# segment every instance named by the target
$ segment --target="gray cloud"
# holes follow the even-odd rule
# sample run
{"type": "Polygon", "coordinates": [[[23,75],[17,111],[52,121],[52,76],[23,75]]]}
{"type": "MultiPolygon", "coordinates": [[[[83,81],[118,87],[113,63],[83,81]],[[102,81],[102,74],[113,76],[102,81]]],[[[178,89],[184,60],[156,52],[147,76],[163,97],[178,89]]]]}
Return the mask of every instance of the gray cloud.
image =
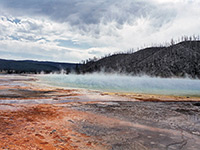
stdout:
{"type": "Polygon", "coordinates": [[[160,43],[168,41],[172,38],[177,38],[183,35],[187,35],[200,34],[199,30],[200,22],[200,3],[196,1],[186,0],[95,0],[19,0],[0,0],[0,43],[1,57],[9,58],[16,58],[17,53],[17,59],[25,58],[26,59],[42,59],[46,60],[79,62],[84,59],[90,58],[95,56],[100,57],[105,54],[112,53],[117,51],[140,47],[142,45],[150,46],[153,43],[160,43]],[[3,53],[7,54],[4,57],[3,53]]]}
{"type": "Polygon", "coordinates": [[[23,15],[44,16],[49,18],[52,20],[59,22],[64,22],[68,23],[75,29],[81,30],[86,32],[90,32],[93,34],[98,34],[101,32],[98,24],[107,24],[111,22],[116,22],[116,28],[122,28],[124,23],[133,24],[139,18],[152,18],[154,21],[153,25],[158,28],[171,20],[176,16],[176,12],[170,7],[166,8],[162,5],[159,5],[146,0],[98,0],[94,1],[90,0],[72,0],[74,1],[66,0],[22,0],[18,1],[14,0],[2,0],[0,4],[5,8],[11,13],[15,15],[23,15]]]}

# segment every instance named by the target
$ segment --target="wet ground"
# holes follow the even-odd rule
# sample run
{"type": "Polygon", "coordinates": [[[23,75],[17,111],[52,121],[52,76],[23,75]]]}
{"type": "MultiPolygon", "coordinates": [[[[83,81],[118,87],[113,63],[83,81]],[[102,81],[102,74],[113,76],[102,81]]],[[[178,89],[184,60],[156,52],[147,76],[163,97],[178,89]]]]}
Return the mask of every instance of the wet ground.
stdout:
{"type": "Polygon", "coordinates": [[[37,150],[41,149],[48,150],[97,150],[177,150],[199,150],[200,144],[200,105],[199,98],[185,97],[176,97],[156,95],[150,95],[115,93],[103,93],[96,91],[90,91],[74,89],[64,89],[42,85],[37,83],[36,78],[31,76],[5,76],[0,76],[0,149],[19,150],[37,150]]]}

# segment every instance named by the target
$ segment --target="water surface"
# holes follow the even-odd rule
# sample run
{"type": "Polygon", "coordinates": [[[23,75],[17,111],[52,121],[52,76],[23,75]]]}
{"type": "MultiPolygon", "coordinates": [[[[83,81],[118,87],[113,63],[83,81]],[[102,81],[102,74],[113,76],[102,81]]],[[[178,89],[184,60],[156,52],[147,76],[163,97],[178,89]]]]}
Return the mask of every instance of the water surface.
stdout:
{"type": "Polygon", "coordinates": [[[71,74],[67,75],[59,74],[53,74],[49,75],[40,75],[39,78],[43,83],[55,86],[63,87],[68,88],[82,88],[87,89],[104,91],[111,92],[131,92],[135,93],[156,94],[168,95],[187,96],[196,96],[200,97],[200,80],[195,79],[183,78],[156,78],[145,76],[133,76],[114,74],[89,74],[81,75],[71,74]]]}

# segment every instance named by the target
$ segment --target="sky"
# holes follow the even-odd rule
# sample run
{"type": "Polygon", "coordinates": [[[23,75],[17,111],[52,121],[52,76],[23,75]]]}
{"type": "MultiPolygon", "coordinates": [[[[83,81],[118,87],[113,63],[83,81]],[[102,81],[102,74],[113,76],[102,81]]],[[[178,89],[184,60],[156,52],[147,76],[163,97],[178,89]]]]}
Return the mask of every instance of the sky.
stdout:
{"type": "Polygon", "coordinates": [[[172,38],[177,39],[184,35],[200,35],[200,0],[0,0],[0,58],[5,59],[28,60],[57,61],[58,62],[74,62],[76,63],[86,59],[95,57],[99,58],[105,55],[127,50],[132,49],[136,50],[140,48],[162,43],[169,42],[172,38]]]}

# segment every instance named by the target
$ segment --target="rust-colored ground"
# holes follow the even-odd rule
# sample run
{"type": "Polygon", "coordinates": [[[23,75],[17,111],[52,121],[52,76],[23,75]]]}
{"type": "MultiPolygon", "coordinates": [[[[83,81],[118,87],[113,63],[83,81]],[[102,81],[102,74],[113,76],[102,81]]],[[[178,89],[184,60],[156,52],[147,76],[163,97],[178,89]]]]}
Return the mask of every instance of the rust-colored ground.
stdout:
{"type": "Polygon", "coordinates": [[[200,146],[200,109],[199,98],[166,96],[156,95],[150,95],[115,93],[102,93],[94,92],[89,94],[81,92],[77,90],[64,89],[35,84],[35,79],[28,76],[23,77],[19,76],[0,76],[0,149],[11,150],[105,150],[109,149],[118,150],[168,150],[172,149],[197,150],[200,146]],[[107,102],[105,98],[112,98],[107,102]],[[82,100],[88,97],[88,101],[82,100]],[[69,99],[69,102],[62,102],[69,99]],[[96,101],[92,101],[94,96],[96,101]],[[98,97],[101,100],[97,101],[98,97]],[[43,103],[39,104],[40,100],[43,103]],[[168,102],[163,104],[163,101],[168,102]],[[44,102],[49,104],[44,104],[44,102]]]}
{"type": "Polygon", "coordinates": [[[46,105],[40,104],[42,105],[33,105],[29,106],[19,105],[20,109],[16,111],[0,111],[0,118],[0,149],[14,149],[12,150],[21,149],[25,149],[23,150],[30,149],[44,149],[48,150],[59,149],[73,150],[78,149],[104,149],[102,145],[91,142],[92,138],[82,133],[77,132],[73,129],[74,127],[74,122],[81,119],[85,117],[86,114],[68,109],[63,109],[63,108],[50,105],[46,105]]]}
{"type": "Polygon", "coordinates": [[[56,101],[61,102],[59,100],[67,99],[68,97],[72,98],[80,99],[77,97],[82,95],[75,90],[55,88],[43,86],[34,83],[35,79],[29,77],[13,76],[15,77],[5,76],[1,76],[0,81],[0,98],[1,102],[3,102],[0,106],[0,149],[18,150],[41,149],[49,150],[60,149],[72,150],[83,149],[104,149],[102,144],[94,143],[89,140],[92,138],[82,133],[80,133],[74,130],[74,119],[83,120],[86,114],[82,112],[76,111],[68,108],[68,109],[58,106],[51,104],[35,104],[38,100],[47,99],[56,101]],[[20,102],[25,100],[28,104],[7,104],[5,101],[11,102],[16,101],[20,102]],[[29,103],[30,100],[34,100],[32,101],[29,103]]]}

